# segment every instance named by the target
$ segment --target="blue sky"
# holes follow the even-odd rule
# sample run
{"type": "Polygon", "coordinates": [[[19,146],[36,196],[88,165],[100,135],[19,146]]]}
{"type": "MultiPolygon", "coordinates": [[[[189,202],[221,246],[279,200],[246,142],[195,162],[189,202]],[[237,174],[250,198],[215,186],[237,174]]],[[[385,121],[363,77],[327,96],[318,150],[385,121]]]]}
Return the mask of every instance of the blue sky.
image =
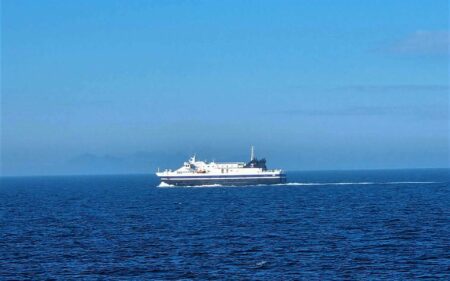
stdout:
{"type": "Polygon", "coordinates": [[[20,1],[4,0],[2,4],[1,142],[2,148],[2,175],[77,174],[150,172],[158,166],[174,168],[193,152],[205,159],[226,160],[247,160],[251,143],[256,146],[257,156],[267,157],[269,166],[291,170],[449,167],[449,1],[107,1],[20,1]]]}

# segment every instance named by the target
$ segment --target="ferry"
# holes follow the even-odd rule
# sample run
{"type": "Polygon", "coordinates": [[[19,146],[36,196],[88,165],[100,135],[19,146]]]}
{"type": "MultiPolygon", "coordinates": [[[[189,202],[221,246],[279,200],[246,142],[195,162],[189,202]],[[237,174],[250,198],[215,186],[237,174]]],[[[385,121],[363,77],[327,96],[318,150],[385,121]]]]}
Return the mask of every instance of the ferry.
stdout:
{"type": "Polygon", "coordinates": [[[156,175],[160,180],[160,186],[169,185],[179,186],[220,185],[259,185],[278,184],[286,182],[286,174],[280,169],[267,169],[265,158],[258,160],[254,155],[254,148],[252,145],[250,160],[249,162],[216,162],[198,161],[194,155],[178,169],[173,171],[169,169],[160,172],[158,168],[156,175]]]}

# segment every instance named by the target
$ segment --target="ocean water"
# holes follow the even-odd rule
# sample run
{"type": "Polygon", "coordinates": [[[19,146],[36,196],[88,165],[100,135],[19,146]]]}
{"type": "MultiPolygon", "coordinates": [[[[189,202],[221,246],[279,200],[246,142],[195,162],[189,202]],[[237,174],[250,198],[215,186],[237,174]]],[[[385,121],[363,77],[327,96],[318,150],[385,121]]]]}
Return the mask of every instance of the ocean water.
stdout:
{"type": "Polygon", "coordinates": [[[287,174],[289,183],[285,185],[236,187],[158,187],[157,179],[150,175],[39,177],[1,177],[0,196],[0,280],[43,279],[71,280],[75,279],[108,280],[368,280],[450,280],[450,170],[429,170],[322,172],[291,172],[287,174]]]}

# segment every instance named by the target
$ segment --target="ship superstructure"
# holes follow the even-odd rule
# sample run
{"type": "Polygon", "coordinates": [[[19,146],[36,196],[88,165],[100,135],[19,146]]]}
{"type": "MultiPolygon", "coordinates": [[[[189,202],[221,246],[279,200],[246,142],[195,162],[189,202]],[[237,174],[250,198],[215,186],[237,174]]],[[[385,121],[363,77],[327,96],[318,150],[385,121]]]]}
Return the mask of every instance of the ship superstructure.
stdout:
{"type": "Polygon", "coordinates": [[[258,160],[254,155],[254,149],[252,145],[251,150],[250,162],[216,162],[198,161],[194,155],[177,170],[166,170],[162,172],[157,171],[156,175],[160,178],[161,183],[172,185],[186,186],[203,185],[243,185],[266,184],[286,183],[286,176],[281,169],[275,169],[271,170],[267,169],[265,159],[258,160]]]}

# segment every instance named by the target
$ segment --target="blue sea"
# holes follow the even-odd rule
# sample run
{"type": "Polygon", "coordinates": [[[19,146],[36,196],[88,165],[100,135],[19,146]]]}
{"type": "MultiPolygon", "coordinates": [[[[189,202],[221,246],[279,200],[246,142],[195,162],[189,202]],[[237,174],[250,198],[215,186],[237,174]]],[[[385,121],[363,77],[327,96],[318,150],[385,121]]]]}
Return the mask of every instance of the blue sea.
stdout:
{"type": "Polygon", "coordinates": [[[224,187],[158,187],[158,180],[152,175],[66,176],[44,177],[1,177],[0,199],[0,280],[71,280],[75,279],[100,280],[365,280],[450,280],[450,169],[419,170],[287,172],[289,184],[269,186],[224,187]]]}

